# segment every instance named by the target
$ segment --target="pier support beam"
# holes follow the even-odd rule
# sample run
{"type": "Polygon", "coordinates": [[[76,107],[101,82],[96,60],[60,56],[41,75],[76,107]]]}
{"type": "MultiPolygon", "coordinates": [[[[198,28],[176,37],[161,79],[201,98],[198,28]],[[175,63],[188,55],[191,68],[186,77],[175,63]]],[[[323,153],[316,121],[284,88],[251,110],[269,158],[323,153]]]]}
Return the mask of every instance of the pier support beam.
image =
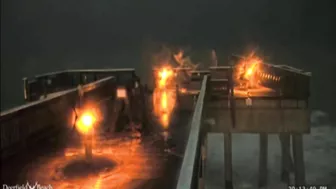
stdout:
{"type": "Polygon", "coordinates": [[[294,163],[295,182],[296,185],[304,185],[305,183],[305,170],[303,152],[303,141],[302,134],[292,134],[292,140],[294,163]]]}
{"type": "Polygon", "coordinates": [[[232,137],[231,133],[225,133],[224,136],[225,143],[224,144],[224,149],[225,167],[225,188],[228,189],[233,189],[233,182],[232,165],[232,137]]]}
{"type": "Polygon", "coordinates": [[[279,137],[281,145],[281,155],[282,153],[281,159],[282,157],[281,166],[281,181],[286,183],[289,184],[289,174],[292,169],[292,161],[290,153],[290,135],[285,133],[281,134],[280,133],[279,137]]]}
{"type": "Polygon", "coordinates": [[[260,147],[259,162],[259,181],[258,183],[259,187],[262,187],[267,185],[267,181],[268,177],[267,178],[268,172],[267,166],[268,162],[268,135],[266,134],[260,134],[260,139],[259,143],[260,147]]]}

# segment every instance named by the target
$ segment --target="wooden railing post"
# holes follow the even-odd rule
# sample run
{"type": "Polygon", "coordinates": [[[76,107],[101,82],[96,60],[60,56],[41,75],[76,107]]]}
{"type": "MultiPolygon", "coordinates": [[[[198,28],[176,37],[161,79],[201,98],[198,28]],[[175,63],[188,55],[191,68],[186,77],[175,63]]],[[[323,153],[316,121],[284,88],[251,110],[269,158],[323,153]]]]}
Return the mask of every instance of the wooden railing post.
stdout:
{"type": "Polygon", "coordinates": [[[30,101],[31,98],[29,97],[31,97],[30,92],[30,87],[28,83],[28,78],[24,77],[26,78],[23,78],[23,83],[24,97],[25,101],[30,101]]]}

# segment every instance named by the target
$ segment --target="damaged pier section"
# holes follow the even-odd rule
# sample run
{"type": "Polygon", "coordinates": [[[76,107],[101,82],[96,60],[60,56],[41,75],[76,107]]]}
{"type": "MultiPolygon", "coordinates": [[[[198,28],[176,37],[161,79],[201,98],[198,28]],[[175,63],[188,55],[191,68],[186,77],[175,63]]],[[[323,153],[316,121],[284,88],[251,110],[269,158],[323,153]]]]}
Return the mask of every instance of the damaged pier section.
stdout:
{"type": "MultiPolygon", "coordinates": [[[[250,133],[259,135],[258,168],[258,178],[255,182],[256,187],[266,187],[268,183],[269,167],[268,169],[269,134],[277,135],[281,151],[280,180],[286,184],[305,184],[305,171],[302,135],[310,132],[309,118],[310,112],[308,104],[310,73],[284,66],[258,63],[258,69],[253,65],[253,75],[249,70],[249,66],[244,66],[245,73],[237,78],[237,65],[211,67],[207,70],[174,69],[174,75],[188,73],[183,82],[179,81],[161,91],[170,90],[175,96],[175,108],[169,115],[170,119],[168,126],[162,127],[158,118],[153,112],[152,91],[143,85],[133,69],[111,70],[71,70],[38,76],[24,80],[26,105],[1,113],[1,147],[3,162],[11,160],[20,162],[16,157],[23,157],[22,152],[34,154],[32,149],[42,149],[39,145],[52,141],[63,141],[59,148],[50,148],[52,158],[47,157],[37,164],[40,168],[38,176],[31,174],[31,178],[43,178],[54,183],[57,187],[62,188],[88,185],[103,188],[109,184],[114,188],[169,188],[187,189],[206,188],[210,189],[223,188],[238,188],[235,179],[234,159],[233,155],[235,139],[233,135],[239,133],[250,133]],[[73,165],[83,172],[82,167],[88,166],[95,170],[77,181],[71,179],[73,174],[61,175],[53,172],[53,177],[48,172],[52,166],[61,170],[65,162],[84,156],[84,148],[79,144],[69,145],[68,138],[82,139],[80,132],[75,138],[76,122],[82,111],[79,111],[88,104],[98,110],[97,120],[100,126],[96,129],[90,156],[95,163],[88,164],[81,162],[73,165]],[[252,76],[258,79],[256,83],[247,83],[252,76]],[[294,180],[290,178],[291,173],[295,175],[294,180]],[[134,127],[125,127],[133,123],[134,127]],[[41,163],[48,160],[53,163],[41,163]]],[[[42,152],[26,161],[27,165],[35,158],[45,156],[42,152]]],[[[17,181],[8,174],[4,181],[13,183],[17,181]]],[[[13,175],[17,173],[13,167],[13,175]]],[[[165,102],[164,107],[170,104],[165,102]]],[[[51,142],[51,146],[57,145],[51,142]]]]}
{"type": "MultiPolygon", "coordinates": [[[[242,171],[233,169],[233,141],[234,134],[259,134],[259,158],[257,162],[258,166],[258,178],[252,186],[244,186],[255,188],[267,187],[269,174],[268,161],[269,135],[278,135],[278,139],[282,156],[280,168],[281,175],[279,179],[285,186],[289,184],[303,185],[306,183],[302,135],[310,133],[310,110],[308,105],[310,73],[289,67],[259,63],[259,76],[263,75],[265,79],[258,82],[257,87],[243,87],[237,82],[235,74],[238,69],[236,65],[231,66],[211,67],[206,75],[199,78],[202,84],[198,93],[198,100],[195,106],[193,120],[187,146],[177,188],[181,189],[188,188],[238,188],[243,187],[234,180],[236,171],[242,171]],[[293,173],[294,179],[289,178],[293,173]]],[[[201,76],[206,71],[202,70],[199,74],[194,74],[201,76]]]]}

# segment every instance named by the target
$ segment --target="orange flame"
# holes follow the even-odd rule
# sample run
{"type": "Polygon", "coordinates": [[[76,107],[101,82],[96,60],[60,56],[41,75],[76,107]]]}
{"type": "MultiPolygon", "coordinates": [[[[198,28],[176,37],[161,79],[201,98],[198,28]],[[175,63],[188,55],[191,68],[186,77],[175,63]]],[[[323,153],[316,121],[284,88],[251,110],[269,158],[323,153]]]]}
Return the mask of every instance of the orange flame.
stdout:
{"type": "Polygon", "coordinates": [[[168,101],[167,97],[167,93],[164,91],[162,94],[161,106],[163,110],[164,108],[164,110],[167,109],[167,102],[168,104],[167,99],[168,101]]]}
{"type": "Polygon", "coordinates": [[[187,89],[185,88],[181,88],[180,91],[182,93],[187,93],[187,89]]]}
{"type": "Polygon", "coordinates": [[[253,56],[255,55],[250,55],[250,56],[243,60],[238,64],[238,71],[236,75],[236,80],[240,85],[241,86],[245,88],[253,88],[258,87],[259,79],[260,79],[258,76],[258,72],[260,72],[260,68],[259,64],[263,62],[262,61],[260,58],[253,56]]]}
{"type": "Polygon", "coordinates": [[[164,68],[158,72],[158,86],[159,88],[163,88],[167,87],[168,82],[172,79],[173,74],[173,70],[169,68],[164,68]]]}
{"type": "Polygon", "coordinates": [[[77,128],[81,133],[86,134],[92,131],[94,125],[97,119],[93,113],[94,112],[86,111],[88,112],[84,112],[79,118],[79,119],[76,124],[77,126],[77,128]]]}
{"type": "Polygon", "coordinates": [[[78,118],[75,123],[76,127],[76,128],[80,133],[85,134],[91,133],[99,121],[101,121],[102,117],[101,112],[100,112],[98,107],[97,107],[92,103],[88,103],[80,109],[76,109],[76,111],[78,114],[78,118]]]}
{"type": "Polygon", "coordinates": [[[153,96],[153,100],[154,112],[156,116],[160,117],[161,124],[165,127],[167,127],[168,126],[171,113],[175,105],[175,91],[176,93],[174,86],[174,73],[172,69],[167,67],[158,70],[157,76],[157,86],[154,91],[153,96]]]}
{"type": "Polygon", "coordinates": [[[169,123],[169,115],[167,113],[163,113],[163,115],[161,117],[161,122],[165,128],[166,127],[167,127],[169,123]]]}

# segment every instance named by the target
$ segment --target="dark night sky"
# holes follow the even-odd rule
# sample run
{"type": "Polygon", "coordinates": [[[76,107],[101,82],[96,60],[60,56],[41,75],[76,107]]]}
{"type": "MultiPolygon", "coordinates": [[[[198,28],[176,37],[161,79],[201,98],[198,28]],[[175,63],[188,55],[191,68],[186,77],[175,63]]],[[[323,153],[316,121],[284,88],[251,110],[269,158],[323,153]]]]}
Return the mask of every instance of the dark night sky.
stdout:
{"type": "Polygon", "coordinates": [[[1,109],[11,107],[22,102],[22,77],[44,72],[70,68],[134,67],[142,71],[149,66],[140,63],[144,40],[150,36],[155,39],[173,43],[190,44],[200,47],[217,47],[220,58],[226,57],[231,53],[244,50],[249,46],[258,46],[271,58],[274,63],[287,64],[308,70],[313,72],[312,83],[312,106],[335,115],[336,93],[332,83],[336,81],[336,57],[336,48],[335,7],[331,1],[323,0],[319,1],[307,0],[253,0],[209,0],[205,1],[197,0],[189,1],[175,0],[168,1],[162,0],[83,0],[79,1],[71,0],[2,0],[1,29],[1,109]]]}

